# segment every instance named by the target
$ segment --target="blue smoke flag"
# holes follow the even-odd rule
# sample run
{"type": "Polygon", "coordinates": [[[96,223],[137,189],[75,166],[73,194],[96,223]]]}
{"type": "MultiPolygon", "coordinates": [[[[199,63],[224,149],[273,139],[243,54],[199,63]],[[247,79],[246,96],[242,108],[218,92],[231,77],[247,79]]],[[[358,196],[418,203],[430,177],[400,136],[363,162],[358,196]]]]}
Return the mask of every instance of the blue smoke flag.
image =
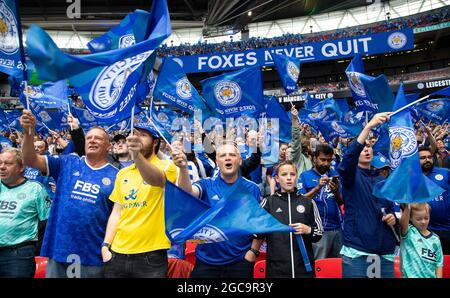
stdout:
{"type": "Polygon", "coordinates": [[[177,62],[170,58],[166,58],[163,63],[156,84],[153,94],[153,97],[166,102],[192,115],[197,111],[202,111],[202,118],[205,119],[209,117],[211,113],[208,107],[195,88],[188,79],[181,66],[177,62]]]}
{"type": "Polygon", "coordinates": [[[19,12],[18,1],[12,0],[0,0],[0,71],[12,76],[21,77],[25,80],[28,80],[26,70],[24,50],[22,44],[22,31],[19,12]]]}
{"type": "Polygon", "coordinates": [[[290,143],[292,136],[291,132],[292,122],[288,114],[285,110],[283,106],[281,105],[276,97],[272,96],[272,97],[268,99],[266,111],[266,117],[270,119],[274,118],[278,119],[279,127],[283,127],[282,128],[279,133],[279,141],[286,143],[290,143]]]}
{"type": "Polygon", "coordinates": [[[288,95],[298,89],[297,81],[298,81],[300,73],[300,60],[293,57],[289,57],[284,55],[278,54],[272,54],[272,57],[277,69],[280,78],[283,84],[286,94],[288,95]]]}
{"type": "MultiPolygon", "coordinates": [[[[424,175],[423,175],[419,159],[417,140],[416,139],[414,129],[409,111],[407,109],[391,117],[389,131],[389,136],[391,145],[390,150],[390,164],[392,172],[388,178],[376,184],[373,190],[373,195],[377,197],[386,199],[400,203],[417,203],[430,201],[445,191],[424,175]]],[[[404,94],[403,83],[402,83],[397,94],[396,101],[393,109],[396,110],[407,104],[404,94]]]]}
{"type": "Polygon", "coordinates": [[[334,138],[338,137],[347,138],[357,137],[361,133],[363,126],[359,123],[353,124],[335,121],[326,121],[316,120],[315,123],[317,127],[324,137],[326,141],[331,142],[334,138]]]}
{"type": "Polygon", "coordinates": [[[441,98],[439,99],[435,99],[423,102],[416,105],[415,109],[419,116],[423,116],[432,121],[436,123],[443,124],[446,122],[449,122],[450,114],[450,98],[441,98]]]}
{"type": "Polygon", "coordinates": [[[348,66],[345,72],[347,76],[352,95],[355,103],[355,105],[358,111],[368,111],[373,113],[377,111],[378,107],[373,103],[371,101],[367,94],[363,84],[360,78],[366,76],[364,73],[364,67],[362,59],[360,55],[356,54],[348,66]]]}
{"type": "Polygon", "coordinates": [[[226,73],[221,75],[206,79],[201,82],[203,90],[203,95],[206,102],[212,111],[216,111],[223,118],[236,118],[243,114],[254,115],[265,111],[265,100],[263,95],[262,80],[262,75],[259,67],[249,67],[238,71],[226,73]]]}
{"type": "Polygon", "coordinates": [[[102,67],[115,65],[115,71],[122,75],[127,68],[135,68],[138,63],[146,56],[150,56],[155,50],[171,33],[171,28],[167,4],[166,0],[156,0],[152,2],[152,8],[150,13],[137,9],[129,19],[129,24],[133,29],[133,35],[135,43],[131,41],[133,38],[129,36],[123,38],[111,39],[111,42],[119,42],[122,46],[114,46],[112,50],[108,50],[97,52],[93,54],[77,56],[66,54],[61,51],[46,32],[36,25],[32,25],[27,32],[27,37],[26,42],[28,54],[35,64],[38,74],[39,79],[51,81],[55,81],[71,77],[90,70],[96,67],[102,67]],[[114,64],[119,61],[123,61],[119,64],[114,64]]]}

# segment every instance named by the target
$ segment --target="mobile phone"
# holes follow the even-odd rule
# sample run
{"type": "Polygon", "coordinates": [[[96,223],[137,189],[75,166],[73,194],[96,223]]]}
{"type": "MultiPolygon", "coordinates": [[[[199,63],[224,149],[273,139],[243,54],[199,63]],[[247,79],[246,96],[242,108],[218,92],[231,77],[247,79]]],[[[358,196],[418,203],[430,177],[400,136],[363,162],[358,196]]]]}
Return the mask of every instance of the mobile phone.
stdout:
{"type": "Polygon", "coordinates": [[[338,184],[339,179],[336,175],[335,177],[332,177],[332,181],[334,184],[338,184]]]}

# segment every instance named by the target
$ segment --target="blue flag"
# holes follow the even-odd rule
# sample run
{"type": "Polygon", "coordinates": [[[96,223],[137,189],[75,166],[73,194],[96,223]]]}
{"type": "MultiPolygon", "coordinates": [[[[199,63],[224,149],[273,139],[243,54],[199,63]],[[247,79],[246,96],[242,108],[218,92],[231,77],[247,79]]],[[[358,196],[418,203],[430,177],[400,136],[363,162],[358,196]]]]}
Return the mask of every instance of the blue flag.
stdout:
{"type": "Polygon", "coordinates": [[[375,137],[377,137],[377,140],[373,147],[373,150],[374,154],[381,154],[384,156],[389,156],[390,148],[391,144],[390,143],[389,132],[389,128],[387,123],[383,123],[383,124],[379,126],[373,130],[372,131],[375,137]]]}
{"type": "Polygon", "coordinates": [[[89,130],[91,127],[95,126],[99,126],[104,123],[98,121],[89,111],[89,110],[73,106],[71,107],[73,115],[77,118],[79,122],[81,127],[85,130],[89,130]]]}
{"type": "Polygon", "coordinates": [[[242,114],[255,115],[265,111],[265,102],[263,94],[262,81],[262,75],[259,67],[250,67],[238,71],[226,73],[221,75],[206,79],[201,82],[203,89],[203,96],[211,110],[216,112],[223,118],[236,118],[242,114]]]}
{"type": "MultiPolygon", "coordinates": [[[[134,45],[131,37],[127,36],[123,38],[111,39],[111,43],[119,42],[120,46],[111,46],[111,50],[100,51],[96,53],[87,55],[77,56],[66,54],[61,51],[46,32],[36,25],[32,25],[27,32],[27,37],[26,42],[28,54],[35,64],[38,74],[38,78],[51,81],[55,81],[71,77],[90,70],[97,67],[106,67],[114,65],[117,76],[114,76],[116,82],[118,76],[122,78],[124,73],[127,68],[135,69],[137,64],[143,61],[145,57],[149,57],[155,50],[171,33],[171,28],[167,4],[166,0],[156,0],[152,2],[151,13],[137,9],[129,19],[129,26],[133,27],[134,45]]],[[[117,32],[111,32],[112,35],[117,32]]]]}
{"type": "Polygon", "coordinates": [[[25,80],[27,80],[27,74],[24,70],[26,69],[24,52],[22,44],[22,31],[19,13],[18,1],[12,0],[0,0],[0,71],[17,77],[21,77],[25,80]]]}
{"type": "MultiPolygon", "coordinates": [[[[373,195],[377,197],[386,199],[400,203],[413,203],[426,202],[432,200],[445,191],[423,174],[420,165],[417,142],[409,111],[407,109],[391,117],[390,121],[389,134],[391,146],[390,151],[390,164],[392,172],[388,178],[376,184],[373,190],[373,195]]],[[[401,108],[407,104],[404,94],[402,83],[397,94],[394,110],[401,108]]]]}
{"type": "Polygon", "coordinates": [[[314,106],[320,102],[320,99],[315,98],[314,96],[308,93],[305,93],[305,97],[304,108],[308,110],[311,110],[314,106]]]}
{"type": "Polygon", "coordinates": [[[22,113],[21,111],[17,110],[6,110],[8,111],[4,111],[8,125],[9,129],[14,129],[14,130],[22,132],[23,130],[22,126],[20,124],[19,118],[21,117],[22,113]]]}
{"type": "Polygon", "coordinates": [[[327,142],[331,142],[334,138],[338,137],[347,138],[357,137],[361,133],[363,126],[359,123],[353,124],[335,121],[326,121],[316,120],[315,123],[317,127],[324,137],[327,142]]]}
{"type": "Polygon", "coordinates": [[[280,78],[283,84],[286,94],[288,95],[298,89],[297,81],[298,81],[300,73],[300,60],[293,57],[289,57],[284,55],[278,54],[272,54],[272,57],[277,69],[280,78]]]}
{"type": "Polygon", "coordinates": [[[415,108],[417,112],[419,117],[423,116],[435,123],[444,124],[445,122],[449,122],[450,114],[450,98],[442,98],[440,99],[435,99],[427,101],[417,104],[415,108]]]}
{"type": "Polygon", "coordinates": [[[156,84],[153,94],[155,98],[162,100],[192,115],[198,110],[202,111],[202,118],[205,119],[209,117],[211,113],[208,107],[195,88],[188,79],[181,66],[177,62],[170,58],[166,58],[163,63],[156,84]]]}
{"type": "MultiPolygon", "coordinates": [[[[62,80],[54,83],[52,82],[47,82],[39,86],[34,86],[28,85],[26,90],[23,91],[28,97],[31,106],[39,106],[45,109],[53,109],[68,110],[69,101],[68,96],[68,89],[67,85],[66,80],[62,80]]],[[[26,106],[26,101],[25,94],[21,93],[20,98],[23,105],[26,106]]]]}
{"type": "Polygon", "coordinates": [[[291,135],[292,121],[288,114],[275,96],[268,99],[266,111],[266,117],[270,119],[270,118],[274,118],[278,119],[278,123],[281,128],[279,132],[279,141],[286,143],[291,143],[292,133],[291,135]]]}
{"type": "Polygon", "coordinates": [[[352,60],[345,71],[348,79],[349,85],[356,107],[358,111],[368,111],[374,114],[379,108],[373,103],[371,101],[367,94],[363,84],[360,78],[366,76],[364,73],[364,67],[361,56],[357,53],[352,60]]]}
{"type": "Polygon", "coordinates": [[[446,88],[441,89],[430,94],[430,95],[434,95],[450,97],[450,87],[446,87],[446,88]]]}
{"type": "Polygon", "coordinates": [[[225,241],[230,238],[246,236],[257,234],[263,234],[275,232],[293,232],[292,228],[286,225],[282,224],[259,205],[259,203],[247,189],[238,182],[234,187],[233,192],[228,194],[228,196],[219,198],[218,202],[212,206],[192,196],[168,181],[165,191],[165,216],[166,230],[173,243],[182,243],[190,239],[194,239],[206,243],[225,241]]]}
{"type": "Polygon", "coordinates": [[[362,84],[368,100],[377,108],[375,112],[379,113],[384,112],[391,112],[394,104],[394,96],[389,84],[387,77],[383,74],[377,77],[373,77],[366,75],[361,75],[360,80],[362,84]]]}
{"type": "Polygon", "coordinates": [[[0,149],[6,148],[7,147],[11,147],[12,145],[12,143],[10,139],[5,137],[1,135],[0,136],[0,149]]]}

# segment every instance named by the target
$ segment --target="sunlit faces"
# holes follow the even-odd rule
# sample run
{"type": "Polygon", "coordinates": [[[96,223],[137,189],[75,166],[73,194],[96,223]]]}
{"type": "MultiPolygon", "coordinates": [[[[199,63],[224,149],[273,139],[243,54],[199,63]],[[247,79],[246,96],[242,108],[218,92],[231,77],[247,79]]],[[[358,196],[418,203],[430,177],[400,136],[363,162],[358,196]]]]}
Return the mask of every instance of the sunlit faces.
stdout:
{"type": "Polygon", "coordinates": [[[428,226],[430,219],[430,208],[428,204],[413,204],[413,205],[417,206],[412,208],[411,213],[410,220],[413,225],[421,232],[423,233],[427,231],[428,226]]]}
{"type": "Polygon", "coordinates": [[[221,175],[225,177],[232,177],[238,174],[240,166],[242,162],[241,154],[239,152],[238,148],[230,144],[226,144],[219,147],[216,152],[216,161],[218,166],[220,170],[221,175]]]}
{"type": "Polygon", "coordinates": [[[46,141],[40,140],[36,140],[34,143],[35,152],[40,155],[44,155],[47,150],[47,146],[45,142],[46,141]]]}
{"type": "Polygon", "coordinates": [[[419,153],[419,158],[421,166],[423,172],[428,172],[432,170],[434,164],[433,163],[433,158],[429,150],[420,150],[419,153]]]}
{"type": "Polygon", "coordinates": [[[294,189],[296,184],[297,178],[297,171],[295,166],[291,164],[282,164],[278,167],[277,174],[275,177],[275,179],[280,185],[282,192],[292,192],[294,189]]]}
{"type": "Polygon", "coordinates": [[[151,156],[155,149],[154,149],[159,141],[152,136],[151,133],[143,129],[140,129],[136,128],[135,131],[135,136],[139,137],[140,140],[143,146],[141,151],[142,155],[146,158],[148,158],[151,156]]]}
{"type": "Polygon", "coordinates": [[[95,155],[102,156],[106,157],[111,146],[108,135],[103,129],[99,128],[90,129],[85,138],[85,147],[86,155],[95,155]]]}
{"type": "Polygon", "coordinates": [[[19,162],[17,157],[17,153],[7,150],[0,154],[0,179],[6,183],[4,184],[10,184],[15,182],[21,177],[24,170],[24,165],[19,162]]]}

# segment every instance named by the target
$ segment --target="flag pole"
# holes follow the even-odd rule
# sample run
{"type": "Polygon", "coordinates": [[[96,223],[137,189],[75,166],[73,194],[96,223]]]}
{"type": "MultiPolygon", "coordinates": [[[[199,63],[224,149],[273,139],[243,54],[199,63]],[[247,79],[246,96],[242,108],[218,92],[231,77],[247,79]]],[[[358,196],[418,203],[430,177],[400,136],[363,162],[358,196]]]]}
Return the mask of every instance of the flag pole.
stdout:
{"type": "Polygon", "coordinates": [[[158,125],[155,125],[151,118],[152,109],[153,105],[153,97],[152,95],[150,102],[150,103],[149,109],[150,117],[145,113],[144,114],[147,119],[154,127],[157,131],[161,137],[166,143],[169,147],[172,152],[173,150],[173,148],[170,143],[166,138],[161,132],[157,126],[158,125]]]}
{"type": "Polygon", "coordinates": [[[420,102],[429,98],[430,96],[431,95],[426,95],[428,96],[425,96],[409,104],[408,104],[401,108],[391,113],[390,116],[391,117],[396,114],[420,102]]]}
{"type": "MultiPolygon", "coordinates": [[[[30,104],[28,94],[27,90],[28,91],[27,87],[28,87],[27,81],[25,79],[24,83],[24,87],[25,87],[23,92],[25,96],[26,100],[26,109],[29,110],[30,110],[30,104]]],[[[30,127],[28,131],[29,136],[30,135],[32,134],[31,127],[30,127]]]]}

